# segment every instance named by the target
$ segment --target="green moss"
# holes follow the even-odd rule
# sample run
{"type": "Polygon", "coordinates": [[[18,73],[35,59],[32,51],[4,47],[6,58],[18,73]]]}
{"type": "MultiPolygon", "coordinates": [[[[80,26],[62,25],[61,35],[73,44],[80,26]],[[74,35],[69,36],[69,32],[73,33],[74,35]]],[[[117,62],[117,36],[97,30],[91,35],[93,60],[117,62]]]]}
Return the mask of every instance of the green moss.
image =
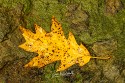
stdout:
{"type": "Polygon", "coordinates": [[[1,4],[3,7],[10,8],[14,8],[18,6],[20,4],[22,4],[26,7],[30,6],[27,4],[30,4],[31,1],[29,0],[1,0],[1,4]]]}
{"type": "MultiPolygon", "coordinates": [[[[125,28],[125,9],[123,9],[119,10],[116,14],[112,15],[108,15],[105,13],[106,11],[105,7],[106,9],[105,1],[103,0],[90,0],[82,1],[74,0],[74,3],[81,3],[81,5],[82,9],[86,11],[87,13],[88,11],[89,19],[89,25],[88,27],[89,31],[81,31],[81,34],[77,36],[78,35],[74,36],[78,38],[75,38],[79,41],[78,39],[79,39],[85,43],[86,44],[93,44],[94,42],[101,41],[105,40],[114,39],[118,41],[117,43],[118,49],[114,54],[119,57],[119,56],[121,57],[125,57],[125,50],[124,52],[125,48],[124,44],[125,42],[124,36],[125,31],[124,26],[125,28]]],[[[123,3],[122,6],[125,6],[124,2],[125,2],[124,0],[120,1],[123,3]]],[[[78,34],[74,32],[76,31],[72,31],[76,34],[78,34]]]]}
{"type": "Polygon", "coordinates": [[[66,5],[62,4],[59,4],[55,1],[49,2],[51,1],[46,1],[42,0],[44,1],[34,1],[34,6],[33,13],[34,13],[36,17],[39,17],[36,19],[40,19],[42,20],[38,22],[37,20],[36,23],[37,21],[39,25],[43,26],[43,28],[44,28],[48,31],[50,31],[51,20],[52,16],[55,16],[60,23],[61,21],[61,19],[65,17],[63,15],[65,14],[66,10],[66,5]]]}
{"type": "Polygon", "coordinates": [[[121,55],[125,56],[124,55],[123,50],[124,48],[125,50],[124,43],[125,43],[123,37],[124,30],[125,16],[124,17],[125,13],[125,10],[123,10],[119,11],[116,15],[113,16],[99,15],[100,16],[96,15],[91,17],[90,20],[90,24],[89,28],[92,34],[91,35],[92,39],[90,40],[95,40],[99,41],[107,39],[113,39],[111,38],[118,40],[118,46],[119,50],[123,51],[122,52],[121,52],[119,53],[123,53],[123,54],[120,54],[121,55]]]}

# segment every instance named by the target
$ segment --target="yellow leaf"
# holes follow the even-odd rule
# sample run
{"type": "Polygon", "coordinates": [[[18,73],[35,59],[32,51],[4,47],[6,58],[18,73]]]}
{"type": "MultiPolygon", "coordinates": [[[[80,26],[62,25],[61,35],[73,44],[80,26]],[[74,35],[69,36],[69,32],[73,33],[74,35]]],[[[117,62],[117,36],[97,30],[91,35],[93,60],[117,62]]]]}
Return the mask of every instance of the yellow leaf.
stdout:
{"type": "Polygon", "coordinates": [[[57,71],[61,71],[65,70],[71,66],[77,63],[80,65],[78,66],[82,66],[89,62],[90,58],[108,59],[110,57],[104,58],[98,57],[94,57],[90,56],[90,54],[86,48],[81,44],[82,45],[78,45],[72,33],[70,32],[69,31],[69,36],[67,40],[65,37],[60,23],[58,23],[56,19],[53,16],[52,19],[51,32],[48,33],[43,29],[36,24],[35,25],[35,29],[36,33],[33,33],[29,30],[22,27],[20,27],[20,31],[21,30],[23,34],[22,34],[26,41],[26,42],[18,46],[21,48],[22,48],[27,51],[32,52],[38,53],[38,56],[34,57],[29,63],[24,66],[25,67],[35,67],[35,66],[39,68],[56,61],[61,61],[61,65],[60,66],[57,70],[57,71]]]}

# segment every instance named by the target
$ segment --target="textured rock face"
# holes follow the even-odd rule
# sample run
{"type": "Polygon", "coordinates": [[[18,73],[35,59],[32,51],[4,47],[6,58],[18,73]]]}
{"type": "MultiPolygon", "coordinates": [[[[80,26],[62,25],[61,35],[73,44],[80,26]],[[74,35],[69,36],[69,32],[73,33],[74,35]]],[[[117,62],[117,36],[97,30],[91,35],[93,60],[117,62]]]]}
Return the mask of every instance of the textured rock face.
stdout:
{"type": "Polygon", "coordinates": [[[124,39],[125,31],[125,8],[124,10],[125,5],[124,1],[116,0],[107,0],[104,2],[101,0],[86,0],[81,1],[75,0],[67,0],[69,1],[63,0],[51,0],[53,1],[47,0],[19,0],[21,1],[13,0],[1,0],[0,12],[0,83],[37,83],[48,82],[46,83],[52,82],[56,82],[65,83],[63,82],[72,83],[70,82],[77,83],[75,82],[84,83],[124,83],[125,81],[125,37],[124,39]],[[28,28],[33,31],[33,24],[36,23],[42,27],[46,27],[45,30],[50,31],[50,21],[53,14],[61,23],[66,36],[69,30],[73,32],[78,43],[84,42],[83,43],[89,50],[92,56],[104,56],[108,55],[112,57],[109,61],[97,60],[93,60],[89,63],[83,67],[79,67],[75,65],[71,68],[65,72],[57,73],[54,71],[58,66],[58,62],[49,65],[44,68],[36,69],[38,68],[27,69],[23,67],[33,56],[31,56],[35,54],[24,51],[17,46],[25,41],[24,40],[18,28],[18,26],[22,25],[28,28]]]}

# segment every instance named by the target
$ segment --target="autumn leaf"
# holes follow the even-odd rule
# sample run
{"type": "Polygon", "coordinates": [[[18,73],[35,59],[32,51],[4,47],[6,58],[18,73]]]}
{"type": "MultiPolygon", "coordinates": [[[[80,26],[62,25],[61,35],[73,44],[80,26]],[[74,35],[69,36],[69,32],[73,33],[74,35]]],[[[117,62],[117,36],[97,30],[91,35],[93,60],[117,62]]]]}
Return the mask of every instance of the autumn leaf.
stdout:
{"type": "Polygon", "coordinates": [[[20,30],[21,30],[23,34],[22,34],[26,41],[26,42],[18,46],[21,48],[22,48],[27,51],[32,52],[38,53],[38,56],[34,57],[29,63],[24,66],[25,67],[35,67],[35,66],[39,68],[51,63],[55,62],[56,61],[61,61],[61,65],[60,66],[57,70],[57,71],[61,71],[65,70],[78,62],[79,66],[83,66],[84,65],[90,61],[90,57],[91,58],[108,59],[109,57],[104,58],[98,57],[94,57],[90,56],[90,54],[88,50],[82,44],[78,45],[72,33],[70,32],[69,31],[69,36],[67,40],[65,37],[60,23],[58,23],[56,19],[53,16],[52,19],[51,32],[47,33],[46,31],[36,24],[34,25],[35,29],[35,33],[32,33],[31,31],[20,26],[20,30]]]}

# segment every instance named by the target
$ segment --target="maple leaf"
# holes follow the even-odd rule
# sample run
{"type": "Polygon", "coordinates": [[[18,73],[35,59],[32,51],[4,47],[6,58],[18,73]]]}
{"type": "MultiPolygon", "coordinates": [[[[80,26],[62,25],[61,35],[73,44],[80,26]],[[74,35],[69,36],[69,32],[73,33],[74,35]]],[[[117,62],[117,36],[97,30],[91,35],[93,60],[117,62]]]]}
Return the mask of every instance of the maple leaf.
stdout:
{"type": "Polygon", "coordinates": [[[88,50],[81,44],[82,45],[78,45],[72,33],[70,32],[69,31],[69,35],[68,39],[65,38],[60,22],[59,24],[55,18],[56,17],[52,17],[52,19],[51,32],[47,33],[46,31],[36,24],[35,25],[35,33],[33,33],[29,30],[22,27],[20,27],[20,31],[21,30],[23,34],[22,34],[26,41],[26,42],[18,46],[21,48],[22,48],[27,51],[32,52],[38,53],[38,56],[34,57],[29,63],[24,66],[25,67],[35,67],[35,66],[39,68],[56,61],[61,61],[61,65],[60,66],[57,70],[58,71],[62,71],[77,63],[80,65],[78,66],[82,66],[84,65],[90,61],[90,57],[91,58],[108,59],[110,57],[104,58],[98,57],[94,57],[90,56],[90,54],[88,50]]]}

